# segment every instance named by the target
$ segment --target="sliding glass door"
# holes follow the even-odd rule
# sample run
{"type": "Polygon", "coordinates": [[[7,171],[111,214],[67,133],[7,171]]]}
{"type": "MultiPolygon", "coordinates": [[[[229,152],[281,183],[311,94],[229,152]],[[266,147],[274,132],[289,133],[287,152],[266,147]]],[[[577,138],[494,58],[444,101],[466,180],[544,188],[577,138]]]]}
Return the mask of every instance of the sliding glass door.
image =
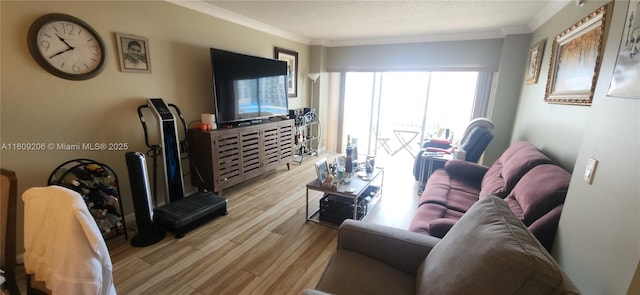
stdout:
{"type": "Polygon", "coordinates": [[[349,72],[344,75],[345,80],[342,119],[342,144],[338,147],[341,151],[345,148],[348,136],[357,139],[359,154],[374,154],[378,156],[407,158],[414,159],[420,147],[420,143],[427,137],[447,136],[439,131],[449,129],[449,135],[456,141],[456,136],[460,137],[472,115],[478,78],[478,72],[349,72]]]}

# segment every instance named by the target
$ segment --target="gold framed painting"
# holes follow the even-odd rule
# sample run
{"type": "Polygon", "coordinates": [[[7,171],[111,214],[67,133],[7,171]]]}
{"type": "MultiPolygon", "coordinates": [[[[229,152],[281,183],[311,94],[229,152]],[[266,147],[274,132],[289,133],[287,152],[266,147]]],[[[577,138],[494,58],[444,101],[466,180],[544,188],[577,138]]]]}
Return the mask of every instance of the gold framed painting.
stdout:
{"type": "Polygon", "coordinates": [[[526,84],[537,84],[542,60],[544,49],[544,47],[547,39],[540,41],[535,44],[530,48],[526,75],[525,80],[526,84]]]}
{"type": "Polygon", "coordinates": [[[602,57],[604,32],[606,20],[605,18],[608,4],[590,14],[569,28],[554,37],[551,60],[546,88],[545,101],[549,103],[581,105],[591,105],[602,57]]]}

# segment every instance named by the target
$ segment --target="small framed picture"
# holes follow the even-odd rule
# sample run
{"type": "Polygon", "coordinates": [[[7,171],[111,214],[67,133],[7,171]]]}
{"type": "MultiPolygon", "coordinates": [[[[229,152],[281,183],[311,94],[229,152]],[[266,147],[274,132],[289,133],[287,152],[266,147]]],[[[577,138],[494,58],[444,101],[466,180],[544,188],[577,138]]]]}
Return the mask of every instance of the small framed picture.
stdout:
{"type": "Polygon", "coordinates": [[[275,59],[287,62],[287,89],[288,97],[297,97],[297,86],[298,78],[297,80],[298,70],[298,53],[294,51],[276,47],[274,49],[274,55],[275,59]]]}
{"type": "Polygon", "coordinates": [[[322,183],[326,180],[329,172],[328,171],[328,165],[325,157],[324,159],[319,160],[315,163],[315,167],[318,179],[319,182],[322,183]]]}
{"type": "Polygon", "coordinates": [[[145,37],[121,33],[116,33],[117,46],[119,55],[120,66],[121,72],[151,73],[151,64],[148,39],[145,37]]]}
{"type": "Polygon", "coordinates": [[[526,84],[537,84],[542,60],[542,57],[546,40],[546,39],[541,41],[540,41],[535,44],[530,48],[526,76],[525,80],[526,84]]]}

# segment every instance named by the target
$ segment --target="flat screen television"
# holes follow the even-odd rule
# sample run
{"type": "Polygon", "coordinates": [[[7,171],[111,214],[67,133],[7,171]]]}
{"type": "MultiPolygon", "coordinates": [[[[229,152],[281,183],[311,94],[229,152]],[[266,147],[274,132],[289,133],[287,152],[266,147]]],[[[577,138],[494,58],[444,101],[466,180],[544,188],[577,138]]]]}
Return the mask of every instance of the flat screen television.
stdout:
{"type": "Polygon", "coordinates": [[[286,62],[211,48],[210,52],[213,76],[213,88],[216,118],[216,123],[220,125],[254,121],[288,114],[288,102],[286,85],[287,71],[287,66],[286,62]]]}

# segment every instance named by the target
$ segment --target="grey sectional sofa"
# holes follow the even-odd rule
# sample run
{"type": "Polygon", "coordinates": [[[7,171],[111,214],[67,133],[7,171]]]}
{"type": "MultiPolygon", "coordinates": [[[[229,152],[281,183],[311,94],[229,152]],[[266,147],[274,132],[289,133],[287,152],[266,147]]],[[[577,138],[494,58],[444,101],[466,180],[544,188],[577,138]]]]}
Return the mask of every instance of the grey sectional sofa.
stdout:
{"type": "Polygon", "coordinates": [[[305,290],[303,294],[453,294],[489,294],[493,295],[510,294],[579,294],[580,292],[559,267],[552,257],[512,211],[503,199],[493,196],[487,196],[474,204],[463,217],[456,222],[445,237],[441,239],[400,229],[350,220],[346,220],[339,229],[337,250],[330,261],[315,289],[305,290]]]}

